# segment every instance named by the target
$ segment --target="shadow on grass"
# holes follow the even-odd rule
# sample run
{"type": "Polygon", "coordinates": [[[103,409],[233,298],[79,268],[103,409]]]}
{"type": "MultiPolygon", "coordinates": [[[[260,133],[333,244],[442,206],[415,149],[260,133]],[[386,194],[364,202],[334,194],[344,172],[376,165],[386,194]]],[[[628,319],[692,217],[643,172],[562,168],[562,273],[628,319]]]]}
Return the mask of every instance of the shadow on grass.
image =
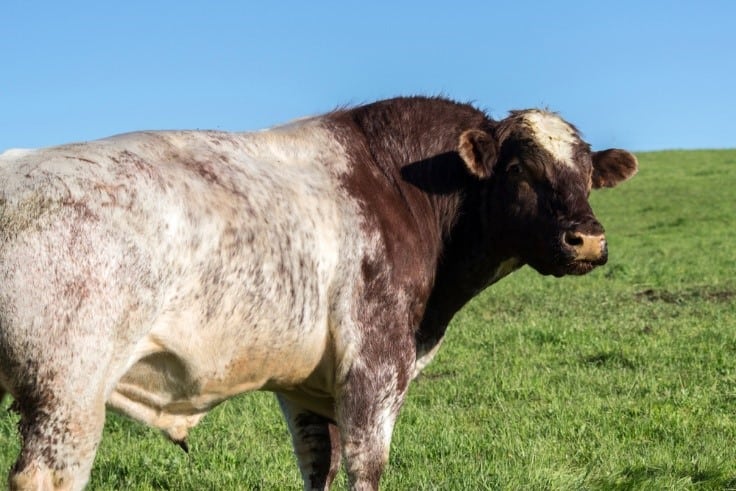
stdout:
{"type": "Polygon", "coordinates": [[[592,489],[622,491],[636,489],[648,489],[656,483],[669,475],[675,475],[678,480],[684,479],[689,480],[691,484],[697,485],[698,489],[721,490],[736,490],[736,475],[727,475],[719,469],[691,469],[673,473],[673,470],[649,466],[627,467],[619,474],[605,478],[599,478],[592,480],[591,485],[592,489]]]}
{"type": "Polygon", "coordinates": [[[682,304],[693,301],[728,302],[732,300],[736,297],[736,291],[730,290],[715,290],[704,288],[691,288],[683,291],[675,292],[664,290],[647,289],[636,293],[635,298],[640,301],[659,302],[670,304],[682,304]]]}
{"type": "Polygon", "coordinates": [[[581,361],[585,364],[600,367],[609,367],[629,369],[637,368],[637,363],[622,353],[617,351],[604,351],[593,354],[583,357],[581,361]]]}
{"type": "Polygon", "coordinates": [[[698,485],[698,488],[705,489],[736,490],[736,475],[727,476],[722,472],[718,470],[696,470],[691,473],[683,472],[680,477],[685,478],[689,478],[692,483],[698,485]]]}

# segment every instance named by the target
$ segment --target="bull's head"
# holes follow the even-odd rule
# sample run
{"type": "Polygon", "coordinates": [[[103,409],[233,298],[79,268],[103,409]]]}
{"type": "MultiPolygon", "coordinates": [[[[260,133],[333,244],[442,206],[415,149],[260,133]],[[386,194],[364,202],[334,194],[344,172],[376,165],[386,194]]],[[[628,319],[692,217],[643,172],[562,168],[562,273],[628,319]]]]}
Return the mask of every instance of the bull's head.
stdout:
{"type": "Polygon", "coordinates": [[[594,215],[588,201],[590,189],[615,186],[637,172],[637,159],[627,151],[614,149],[594,153],[581,138],[577,129],[553,113],[538,110],[515,111],[490,131],[468,130],[460,136],[459,152],[471,172],[488,186],[490,220],[497,240],[509,248],[507,252],[544,274],[560,276],[567,274],[584,274],[607,261],[608,252],[603,228],[594,215]]]}

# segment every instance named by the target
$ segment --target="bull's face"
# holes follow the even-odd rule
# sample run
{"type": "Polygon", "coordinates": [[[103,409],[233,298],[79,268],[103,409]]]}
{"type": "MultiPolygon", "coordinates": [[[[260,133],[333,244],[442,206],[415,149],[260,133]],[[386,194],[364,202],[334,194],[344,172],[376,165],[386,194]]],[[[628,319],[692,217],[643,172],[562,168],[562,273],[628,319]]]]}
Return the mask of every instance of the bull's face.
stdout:
{"type": "Polygon", "coordinates": [[[459,151],[471,171],[485,181],[488,193],[488,217],[497,241],[508,247],[508,252],[542,273],[560,276],[567,274],[584,274],[607,261],[608,253],[603,227],[594,215],[587,199],[592,188],[612,187],[633,175],[638,168],[634,155],[622,150],[613,149],[593,153],[574,127],[555,114],[543,111],[531,110],[514,112],[489,133],[478,130],[467,131],[461,136],[459,151]]]}

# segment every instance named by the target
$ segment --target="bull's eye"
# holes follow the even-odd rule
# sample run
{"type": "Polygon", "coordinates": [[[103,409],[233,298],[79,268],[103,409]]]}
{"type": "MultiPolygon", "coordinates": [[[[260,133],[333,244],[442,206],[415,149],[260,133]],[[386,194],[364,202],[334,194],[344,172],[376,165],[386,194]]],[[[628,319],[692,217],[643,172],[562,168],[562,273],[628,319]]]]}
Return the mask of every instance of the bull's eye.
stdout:
{"type": "Polygon", "coordinates": [[[518,177],[519,176],[523,173],[523,169],[521,165],[517,162],[512,162],[507,168],[507,174],[510,176],[518,177]]]}

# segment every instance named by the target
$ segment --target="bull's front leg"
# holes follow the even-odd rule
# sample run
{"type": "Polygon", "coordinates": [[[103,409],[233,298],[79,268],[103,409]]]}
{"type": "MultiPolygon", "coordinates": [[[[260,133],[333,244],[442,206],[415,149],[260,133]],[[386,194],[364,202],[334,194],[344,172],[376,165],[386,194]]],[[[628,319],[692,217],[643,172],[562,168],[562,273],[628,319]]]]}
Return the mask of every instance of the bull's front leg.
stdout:
{"type": "Polygon", "coordinates": [[[277,398],[291,433],[294,451],[301,473],[305,490],[328,490],[339,469],[341,457],[339,431],[334,421],[319,415],[306,409],[283,394],[277,394],[277,398]]]}
{"type": "Polygon", "coordinates": [[[360,351],[360,355],[352,364],[344,381],[339,390],[337,400],[337,416],[350,490],[376,490],[388,459],[393,428],[404,399],[414,364],[414,345],[410,337],[398,339],[394,336],[387,337],[384,332],[383,339],[373,339],[360,351]]]}

